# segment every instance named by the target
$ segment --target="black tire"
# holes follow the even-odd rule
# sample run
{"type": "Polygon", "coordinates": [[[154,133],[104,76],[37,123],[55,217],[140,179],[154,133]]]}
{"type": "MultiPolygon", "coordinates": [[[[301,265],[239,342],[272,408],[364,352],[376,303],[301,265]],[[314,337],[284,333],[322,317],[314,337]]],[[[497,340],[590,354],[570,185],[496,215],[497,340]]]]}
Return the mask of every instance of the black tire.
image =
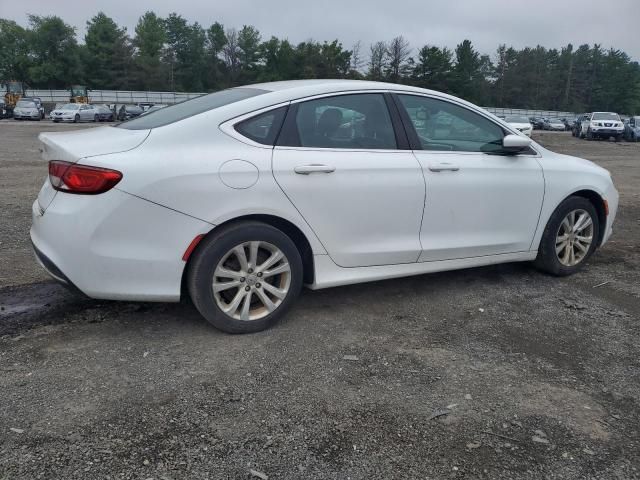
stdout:
{"type": "Polygon", "coordinates": [[[80,119],[80,117],[77,113],[74,118],[74,123],[78,123],[80,119]]]}
{"type": "Polygon", "coordinates": [[[564,200],[556,209],[551,216],[546,226],[542,236],[535,262],[536,267],[541,270],[556,276],[565,276],[570,275],[580,270],[596,249],[599,237],[600,227],[597,212],[592,203],[584,197],[573,196],[564,200]],[[580,209],[586,211],[591,217],[593,224],[593,239],[587,252],[581,260],[576,265],[568,266],[561,263],[556,252],[556,240],[561,224],[567,215],[572,211],[580,209]]]}
{"type": "Polygon", "coordinates": [[[187,287],[192,301],[203,317],[218,329],[231,334],[257,332],[268,328],[287,312],[299,294],[303,283],[303,269],[301,256],[296,246],[288,236],[276,228],[264,223],[255,221],[246,221],[233,224],[214,232],[203,239],[189,260],[187,268],[187,287]],[[243,320],[232,318],[221,310],[215,299],[212,286],[214,272],[219,263],[228,252],[238,245],[251,241],[261,241],[270,243],[279,249],[285,256],[289,264],[291,276],[288,293],[274,311],[261,318],[253,320],[243,320]]]}
{"type": "Polygon", "coordinates": [[[99,117],[96,113],[94,116],[94,123],[97,123],[99,121],[99,117]]]}
{"type": "Polygon", "coordinates": [[[594,139],[594,137],[592,131],[589,129],[588,128],[586,135],[586,139],[590,141],[594,139]]]}

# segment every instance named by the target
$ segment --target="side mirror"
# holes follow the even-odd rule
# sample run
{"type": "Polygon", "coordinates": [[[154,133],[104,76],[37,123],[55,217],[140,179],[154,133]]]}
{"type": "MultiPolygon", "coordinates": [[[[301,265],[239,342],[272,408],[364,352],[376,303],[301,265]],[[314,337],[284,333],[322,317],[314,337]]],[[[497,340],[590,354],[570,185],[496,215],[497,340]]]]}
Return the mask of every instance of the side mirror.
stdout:
{"type": "Polygon", "coordinates": [[[531,144],[531,139],[520,135],[509,134],[504,137],[502,144],[504,152],[510,154],[516,154],[521,152],[529,148],[531,144]]]}

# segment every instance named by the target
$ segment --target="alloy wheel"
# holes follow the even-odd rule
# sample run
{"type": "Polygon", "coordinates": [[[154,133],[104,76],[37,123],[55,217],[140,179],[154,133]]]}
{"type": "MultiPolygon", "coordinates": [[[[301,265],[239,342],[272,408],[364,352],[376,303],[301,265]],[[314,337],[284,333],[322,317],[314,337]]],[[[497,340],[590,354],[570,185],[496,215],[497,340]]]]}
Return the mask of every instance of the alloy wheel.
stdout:
{"type": "Polygon", "coordinates": [[[593,241],[594,225],[590,214],[586,210],[578,209],[568,213],[561,223],[556,236],[556,254],[561,264],[565,266],[574,266],[580,263],[586,256],[590,248],[593,241]]]}
{"type": "Polygon", "coordinates": [[[235,319],[248,321],[257,320],[265,317],[277,309],[287,296],[291,283],[291,268],[288,260],[284,253],[276,246],[270,243],[262,241],[251,241],[237,245],[227,252],[218,263],[213,275],[212,288],[217,306],[227,315],[235,319]]]}

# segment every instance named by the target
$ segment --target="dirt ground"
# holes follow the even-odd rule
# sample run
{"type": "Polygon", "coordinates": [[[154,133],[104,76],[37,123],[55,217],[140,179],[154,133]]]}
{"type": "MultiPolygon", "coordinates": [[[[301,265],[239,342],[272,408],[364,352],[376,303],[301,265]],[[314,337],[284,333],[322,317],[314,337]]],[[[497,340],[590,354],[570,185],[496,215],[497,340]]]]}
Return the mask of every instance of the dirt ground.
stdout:
{"type": "Polygon", "coordinates": [[[553,150],[588,158],[611,170],[622,198],[612,241],[595,254],[582,272],[570,278],[556,278],[539,273],[528,264],[509,264],[310,292],[306,290],[289,316],[272,330],[253,335],[227,336],[207,324],[189,304],[116,303],[78,298],[50,281],[33,260],[29,244],[30,206],[46,175],[46,164],[40,160],[36,137],[40,131],[67,128],[46,122],[18,124],[2,121],[0,133],[0,479],[245,479],[530,478],[575,478],[627,479],[640,477],[640,144],[574,140],[568,133],[539,133],[535,138],[553,150]]]}

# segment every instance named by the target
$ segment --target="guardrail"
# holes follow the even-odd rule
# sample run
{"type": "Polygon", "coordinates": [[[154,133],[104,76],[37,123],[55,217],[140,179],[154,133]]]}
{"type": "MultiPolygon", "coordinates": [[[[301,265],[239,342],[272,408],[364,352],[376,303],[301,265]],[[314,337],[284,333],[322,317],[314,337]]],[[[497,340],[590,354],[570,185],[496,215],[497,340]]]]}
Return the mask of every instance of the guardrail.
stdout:
{"type": "MultiPolygon", "coordinates": [[[[204,93],[164,92],[136,91],[90,90],[88,93],[90,102],[94,103],[115,104],[135,104],[142,103],[165,104],[173,104],[202,95],[204,93]]],[[[70,92],[67,90],[48,90],[28,89],[26,92],[28,96],[40,97],[43,102],[50,103],[59,103],[68,102],[70,97],[70,92]]]]}
{"type": "Polygon", "coordinates": [[[482,107],[486,110],[498,116],[514,116],[537,117],[560,118],[572,119],[578,115],[574,112],[542,110],[520,109],[490,107],[482,107]]]}
{"type": "MultiPolygon", "coordinates": [[[[160,104],[173,104],[199,96],[205,93],[137,91],[89,90],[89,96],[90,102],[94,103],[117,104],[121,104],[125,103],[130,104],[147,103],[160,104]]],[[[496,115],[501,116],[518,115],[530,117],[573,118],[577,114],[572,112],[541,110],[483,107],[488,111],[496,115]]],[[[70,94],[68,90],[43,90],[31,89],[26,91],[28,96],[33,96],[40,97],[43,102],[52,103],[57,103],[68,102],[70,94]]]]}

